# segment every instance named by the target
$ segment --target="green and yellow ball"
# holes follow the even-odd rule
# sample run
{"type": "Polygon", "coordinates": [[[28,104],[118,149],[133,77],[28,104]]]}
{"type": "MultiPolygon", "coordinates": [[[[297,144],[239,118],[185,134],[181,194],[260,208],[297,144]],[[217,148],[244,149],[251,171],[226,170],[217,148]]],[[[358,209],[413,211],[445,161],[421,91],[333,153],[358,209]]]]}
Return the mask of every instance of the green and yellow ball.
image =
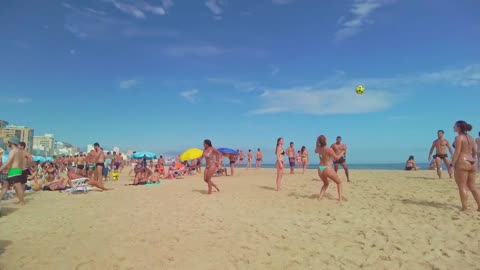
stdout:
{"type": "Polygon", "coordinates": [[[358,85],[356,88],[356,93],[359,94],[363,94],[365,90],[365,89],[362,85],[358,85]]]}

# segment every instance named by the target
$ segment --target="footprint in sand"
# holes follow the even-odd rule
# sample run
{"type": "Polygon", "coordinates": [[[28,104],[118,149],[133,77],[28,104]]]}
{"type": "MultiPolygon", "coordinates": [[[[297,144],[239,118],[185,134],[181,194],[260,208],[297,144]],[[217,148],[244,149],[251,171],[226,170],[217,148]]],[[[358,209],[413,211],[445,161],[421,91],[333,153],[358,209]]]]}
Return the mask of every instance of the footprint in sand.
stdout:
{"type": "Polygon", "coordinates": [[[75,270],[85,270],[90,269],[88,270],[96,269],[95,265],[94,267],[95,261],[91,260],[89,261],[83,262],[78,264],[75,266],[75,270]]]}

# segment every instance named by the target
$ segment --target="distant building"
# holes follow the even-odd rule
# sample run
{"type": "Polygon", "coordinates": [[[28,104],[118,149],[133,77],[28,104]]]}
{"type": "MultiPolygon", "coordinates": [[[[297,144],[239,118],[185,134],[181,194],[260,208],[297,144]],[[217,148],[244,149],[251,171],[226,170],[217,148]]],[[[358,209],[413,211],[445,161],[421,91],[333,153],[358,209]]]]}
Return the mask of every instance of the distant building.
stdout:
{"type": "Polygon", "coordinates": [[[78,154],[79,152],[79,148],[72,145],[68,143],[60,142],[56,142],[55,145],[55,150],[54,155],[57,156],[73,156],[78,154]]]}
{"type": "Polygon", "coordinates": [[[92,150],[94,150],[94,146],[92,145],[87,145],[87,153],[88,153],[92,150]]]}
{"type": "Polygon", "coordinates": [[[2,120],[0,120],[0,128],[4,128],[8,126],[10,124],[6,121],[2,120]]]}
{"type": "Polygon", "coordinates": [[[55,140],[53,134],[46,134],[42,136],[34,136],[33,141],[33,152],[37,155],[39,155],[47,157],[52,156],[54,155],[55,145],[55,140]]]}
{"type": "Polygon", "coordinates": [[[8,142],[8,140],[14,137],[16,137],[21,141],[25,142],[27,151],[32,152],[33,150],[33,145],[34,129],[33,129],[29,127],[21,126],[8,125],[0,129],[0,137],[4,142],[8,142]]]}

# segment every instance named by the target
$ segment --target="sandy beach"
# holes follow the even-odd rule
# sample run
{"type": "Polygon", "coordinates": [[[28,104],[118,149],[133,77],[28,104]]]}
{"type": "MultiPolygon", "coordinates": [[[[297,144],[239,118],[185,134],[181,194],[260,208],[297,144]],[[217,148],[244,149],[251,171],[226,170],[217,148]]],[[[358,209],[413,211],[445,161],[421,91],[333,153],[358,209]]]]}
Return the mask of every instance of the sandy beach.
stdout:
{"type": "Polygon", "coordinates": [[[107,182],[114,191],[72,195],[58,192],[36,192],[27,195],[27,206],[21,209],[15,206],[16,198],[2,202],[2,216],[0,220],[0,270],[40,269],[84,270],[97,269],[332,269],[480,269],[480,214],[475,209],[472,197],[469,202],[471,210],[461,213],[457,187],[452,179],[437,180],[433,171],[406,172],[400,171],[351,171],[353,183],[344,183],[346,201],[341,205],[335,200],[336,192],[334,183],[329,187],[328,196],[322,202],[315,199],[322,185],[315,170],[310,170],[305,174],[285,175],[283,192],[274,192],[275,173],[273,169],[249,170],[237,169],[237,176],[215,178],[222,192],[206,196],[206,186],[200,176],[189,176],[179,180],[167,181],[159,186],[125,186],[129,179],[124,172],[119,182],[107,182]]]}

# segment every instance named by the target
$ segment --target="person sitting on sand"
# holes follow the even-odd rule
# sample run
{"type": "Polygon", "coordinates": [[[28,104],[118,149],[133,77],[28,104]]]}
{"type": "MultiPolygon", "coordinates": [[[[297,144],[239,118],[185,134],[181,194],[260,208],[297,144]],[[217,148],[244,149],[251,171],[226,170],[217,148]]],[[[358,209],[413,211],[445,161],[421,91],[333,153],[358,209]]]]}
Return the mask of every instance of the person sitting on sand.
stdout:
{"type": "Polygon", "coordinates": [[[477,210],[480,211],[480,195],[475,185],[476,175],[476,168],[475,164],[476,148],[473,137],[467,133],[472,130],[472,126],[464,121],[458,121],[455,123],[454,130],[459,134],[455,139],[454,145],[455,149],[452,160],[452,168],[454,168],[454,177],[458,187],[462,206],[461,210],[463,211],[467,210],[467,200],[468,196],[467,191],[471,192],[477,204],[477,210]]]}
{"type": "Polygon", "coordinates": [[[133,185],[146,184],[150,181],[150,177],[152,174],[152,173],[149,169],[145,167],[146,168],[142,168],[140,172],[137,175],[134,180],[133,185]]]}
{"type": "Polygon", "coordinates": [[[319,176],[323,182],[323,185],[320,192],[318,199],[321,200],[323,196],[329,185],[329,179],[333,180],[337,184],[338,200],[341,202],[343,199],[343,193],[341,179],[332,167],[332,160],[337,161],[341,159],[344,155],[344,150],[342,150],[337,153],[330,147],[327,146],[327,140],[324,135],[320,135],[317,139],[315,153],[319,153],[320,164],[318,167],[318,172],[319,176]]]}
{"type": "MultiPolygon", "coordinates": [[[[112,190],[111,188],[107,188],[105,187],[100,183],[92,178],[89,178],[88,181],[88,185],[96,187],[101,190],[104,191],[112,190]]],[[[74,173],[73,170],[69,170],[67,174],[69,180],[73,181],[74,180],[82,178],[86,178],[82,176],[74,173]]]]}
{"type": "Polygon", "coordinates": [[[406,161],[405,170],[408,171],[417,171],[418,169],[418,168],[414,159],[414,156],[409,156],[408,160],[406,161]]]}

